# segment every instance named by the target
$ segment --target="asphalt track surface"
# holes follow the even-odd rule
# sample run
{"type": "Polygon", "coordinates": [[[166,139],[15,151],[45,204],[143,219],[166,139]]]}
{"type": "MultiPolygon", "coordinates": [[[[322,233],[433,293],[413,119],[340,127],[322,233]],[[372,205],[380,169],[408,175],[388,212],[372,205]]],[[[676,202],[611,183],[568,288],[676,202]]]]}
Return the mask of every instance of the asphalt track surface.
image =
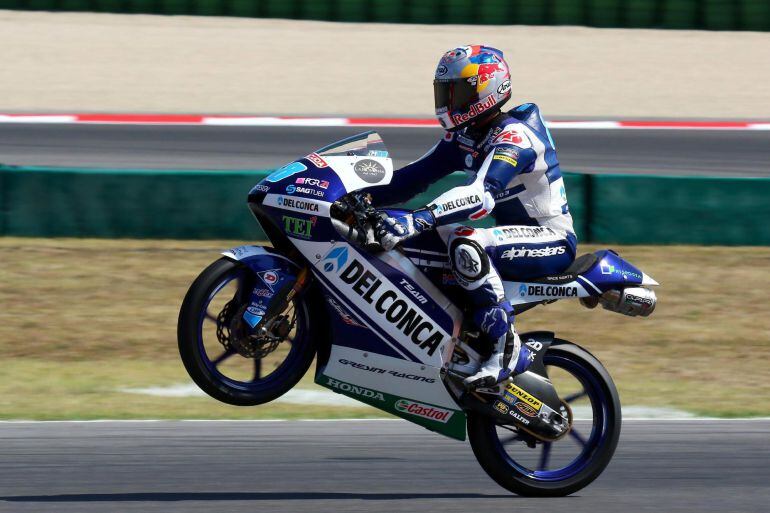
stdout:
{"type": "Polygon", "coordinates": [[[403,421],[237,422],[0,423],[0,512],[26,513],[157,512],[361,512],[475,512],[490,511],[594,513],[617,512],[645,512],[742,513],[765,512],[770,498],[769,420],[721,421],[625,421],[620,444],[611,465],[593,484],[569,498],[532,499],[513,496],[491,481],[476,463],[468,444],[446,439],[403,421]]]}
{"type": "MultiPolygon", "coordinates": [[[[174,169],[269,169],[278,167],[331,142],[367,130],[362,127],[264,127],[112,125],[0,124],[0,163],[18,165],[69,166],[174,169]]],[[[563,170],[592,173],[636,173],[670,175],[744,176],[770,176],[770,131],[720,130],[585,130],[561,128],[553,131],[563,170]]],[[[398,166],[418,158],[434,144],[441,134],[438,128],[392,128],[378,128],[398,166]]]]}

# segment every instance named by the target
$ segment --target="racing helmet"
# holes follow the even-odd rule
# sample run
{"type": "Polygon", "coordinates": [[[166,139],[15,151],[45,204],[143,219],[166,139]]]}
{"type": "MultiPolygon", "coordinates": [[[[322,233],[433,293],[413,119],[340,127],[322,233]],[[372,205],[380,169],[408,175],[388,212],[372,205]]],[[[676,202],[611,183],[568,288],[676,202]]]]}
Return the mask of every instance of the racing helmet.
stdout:
{"type": "Polygon", "coordinates": [[[509,68],[503,57],[503,52],[495,48],[479,45],[473,45],[456,48],[445,53],[436,68],[434,83],[434,92],[436,115],[443,128],[449,131],[455,131],[463,128],[500,110],[502,106],[511,96],[511,82],[509,68]]]}

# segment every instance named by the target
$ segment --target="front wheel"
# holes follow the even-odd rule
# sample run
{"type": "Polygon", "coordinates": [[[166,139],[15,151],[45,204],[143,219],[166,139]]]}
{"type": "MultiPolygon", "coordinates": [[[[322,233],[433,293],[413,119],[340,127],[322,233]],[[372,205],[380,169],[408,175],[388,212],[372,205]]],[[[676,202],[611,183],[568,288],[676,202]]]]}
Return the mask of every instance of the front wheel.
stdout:
{"type": "Polygon", "coordinates": [[[255,276],[248,267],[223,257],[205,269],[192,284],[181,307],[178,324],[178,344],[181,358],[191,378],[206,393],[219,401],[240,406],[258,405],[274,400],[290,390],[306,373],[316,353],[316,340],[310,333],[311,315],[305,300],[295,298],[289,302],[284,310],[265,322],[272,327],[270,333],[257,335],[251,332],[241,317],[250,300],[250,293],[255,285],[255,276]]]}
{"type": "Polygon", "coordinates": [[[510,426],[497,425],[491,417],[469,412],[467,425],[470,444],[477,459],[488,475],[504,488],[523,496],[564,496],[578,491],[596,479],[610,462],[618,442],[621,428],[621,411],[618,393],[608,372],[596,358],[580,347],[557,339],[543,357],[546,369],[560,397],[572,410],[574,419],[570,432],[562,439],[552,442],[542,442],[510,426]]]}

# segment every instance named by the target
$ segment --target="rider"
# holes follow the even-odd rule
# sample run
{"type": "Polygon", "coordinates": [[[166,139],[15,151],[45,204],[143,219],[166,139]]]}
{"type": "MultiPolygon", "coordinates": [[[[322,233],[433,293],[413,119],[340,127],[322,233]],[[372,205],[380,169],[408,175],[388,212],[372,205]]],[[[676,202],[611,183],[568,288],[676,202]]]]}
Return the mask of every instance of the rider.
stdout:
{"type": "Polygon", "coordinates": [[[474,45],[456,48],[444,54],[436,68],[434,84],[436,115],[446,132],[441,140],[420,159],[396,171],[387,194],[379,194],[375,199],[378,205],[393,205],[425,191],[429,185],[457,170],[464,169],[470,176],[466,185],[451,189],[420,209],[399,214],[382,209],[376,235],[386,250],[427,230],[466,220],[479,220],[491,214],[499,226],[485,229],[457,225],[444,229],[452,272],[475,306],[474,321],[492,347],[491,355],[476,374],[465,379],[467,388],[489,387],[525,370],[531,353],[522,344],[513,327],[513,308],[505,299],[501,276],[521,281],[564,271],[575,258],[577,243],[554,144],[536,105],[527,102],[505,113],[500,109],[511,96],[510,71],[501,51],[487,46],[474,45]]]}

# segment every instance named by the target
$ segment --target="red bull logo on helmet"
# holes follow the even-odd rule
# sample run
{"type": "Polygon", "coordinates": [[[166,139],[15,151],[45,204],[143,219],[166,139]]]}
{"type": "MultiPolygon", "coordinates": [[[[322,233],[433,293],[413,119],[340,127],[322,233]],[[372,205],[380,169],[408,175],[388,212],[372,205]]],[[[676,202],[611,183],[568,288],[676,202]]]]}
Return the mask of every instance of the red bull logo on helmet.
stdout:
{"type": "Polygon", "coordinates": [[[494,95],[489,95],[483,100],[471,105],[467,113],[453,114],[451,116],[452,120],[455,125],[459,125],[468,121],[473,118],[474,118],[493,107],[497,104],[497,100],[494,95]]]}

